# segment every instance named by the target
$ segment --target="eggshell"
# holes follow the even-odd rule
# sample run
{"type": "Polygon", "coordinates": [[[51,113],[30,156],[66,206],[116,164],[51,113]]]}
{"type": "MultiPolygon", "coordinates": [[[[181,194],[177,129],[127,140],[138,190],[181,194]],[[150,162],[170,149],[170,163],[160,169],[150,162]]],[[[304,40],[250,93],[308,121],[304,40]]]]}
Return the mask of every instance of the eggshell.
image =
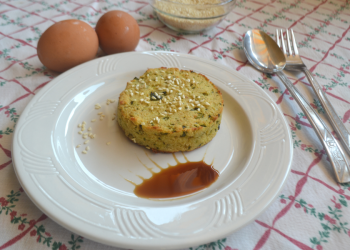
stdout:
{"type": "Polygon", "coordinates": [[[96,26],[96,32],[99,38],[100,46],[104,53],[108,54],[112,54],[121,52],[132,51],[136,48],[140,38],[140,32],[139,27],[135,19],[129,14],[125,12],[117,10],[106,12],[101,18],[100,18],[96,26]]]}
{"type": "Polygon", "coordinates": [[[96,33],[90,25],[82,21],[73,19],[71,20],[65,20],[54,24],[45,31],[40,38],[38,44],[37,51],[39,59],[48,69],[59,72],[63,72],[75,66],[95,58],[98,48],[98,38],[96,33]]]}

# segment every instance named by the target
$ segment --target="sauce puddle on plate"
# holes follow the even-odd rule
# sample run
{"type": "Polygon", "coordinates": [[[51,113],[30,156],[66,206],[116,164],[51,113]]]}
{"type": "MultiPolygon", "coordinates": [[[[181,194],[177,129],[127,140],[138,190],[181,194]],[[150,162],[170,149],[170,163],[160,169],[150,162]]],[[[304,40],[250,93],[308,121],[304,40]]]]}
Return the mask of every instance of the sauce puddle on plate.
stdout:
{"type": "Polygon", "coordinates": [[[134,183],[131,183],[135,185],[134,194],[139,197],[155,199],[164,198],[174,198],[192,194],[208,187],[217,180],[219,176],[219,172],[213,167],[213,162],[209,165],[204,162],[204,156],[201,161],[195,162],[191,162],[184,156],[187,162],[183,163],[179,162],[174,153],[173,156],[177,163],[174,167],[169,164],[169,167],[165,169],[162,168],[147,155],[150,160],[158,167],[162,170],[158,173],[154,172],[144,164],[145,167],[152,172],[152,176],[148,179],[139,176],[143,181],[142,183],[137,185],[134,183]]]}

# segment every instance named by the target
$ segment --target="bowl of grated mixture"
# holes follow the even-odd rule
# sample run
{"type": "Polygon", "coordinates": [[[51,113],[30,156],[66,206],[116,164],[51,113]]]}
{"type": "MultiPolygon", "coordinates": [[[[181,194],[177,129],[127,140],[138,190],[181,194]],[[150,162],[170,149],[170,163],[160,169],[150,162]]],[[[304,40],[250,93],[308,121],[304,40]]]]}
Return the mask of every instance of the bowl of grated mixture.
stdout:
{"type": "Polygon", "coordinates": [[[235,7],[236,0],[152,0],[152,6],[160,21],[173,30],[185,33],[197,33],[205,31],[220,23],[224,17],[235,7]]]}

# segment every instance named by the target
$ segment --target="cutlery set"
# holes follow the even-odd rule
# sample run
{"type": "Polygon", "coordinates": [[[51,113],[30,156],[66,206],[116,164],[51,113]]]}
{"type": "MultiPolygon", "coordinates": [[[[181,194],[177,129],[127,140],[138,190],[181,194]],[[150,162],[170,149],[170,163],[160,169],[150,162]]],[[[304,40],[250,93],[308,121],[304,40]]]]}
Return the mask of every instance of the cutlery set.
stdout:
{"type": "Polygon", "coordinates": [[[341,147],[336,141],[330,130],[317,113],[303,97],[296,87],[292,83],[283,72],[283,70],[296,71],[304,72],[317,96],[326,113],[327,117],[346,151],[350,157],[350,135],[327,98],[321,87],[303,62],[299,54],[293,30],[286,30],[284,39],[283,30],[276,29],[276,43],[265,32],[258,30],[251,30],[247,32],[244,38],[244,50],[247,57],[251,64],[259,70],[266,73],[275,73],[282,81],[290,93],[294,98],[304,112],[314,129],[325,149],[335,173],[336,179],[339,183],[345,183],[350,182],[350,165],[341,147]]]}

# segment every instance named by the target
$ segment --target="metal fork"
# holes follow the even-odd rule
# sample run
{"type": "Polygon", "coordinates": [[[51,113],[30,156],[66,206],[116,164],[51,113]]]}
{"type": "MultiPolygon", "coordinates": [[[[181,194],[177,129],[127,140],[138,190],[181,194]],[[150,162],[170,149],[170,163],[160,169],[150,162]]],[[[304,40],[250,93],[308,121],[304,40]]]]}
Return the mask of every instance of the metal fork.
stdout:
{"type": "Polygon", "coordinates": [[[336,133],[338,137],[342,143],[348,154],[350,157],[350,135],[329,101],[318,82],[316,80],[303,62],[299,54],[293,30],[286,29],[286,38],[288,49],[287,53],[282,28],[280,31],[276,28],[276,41],[279,46],[281,46],[280,41],[281,39],[283,53],[285,54],[286,59],[286,63],[285,70],[303,71],[307,77],[322,106],[326,113],[327,117],[336,133]],[[281,34],[281,38],[280,40],[279,34],[281,34]]]}

